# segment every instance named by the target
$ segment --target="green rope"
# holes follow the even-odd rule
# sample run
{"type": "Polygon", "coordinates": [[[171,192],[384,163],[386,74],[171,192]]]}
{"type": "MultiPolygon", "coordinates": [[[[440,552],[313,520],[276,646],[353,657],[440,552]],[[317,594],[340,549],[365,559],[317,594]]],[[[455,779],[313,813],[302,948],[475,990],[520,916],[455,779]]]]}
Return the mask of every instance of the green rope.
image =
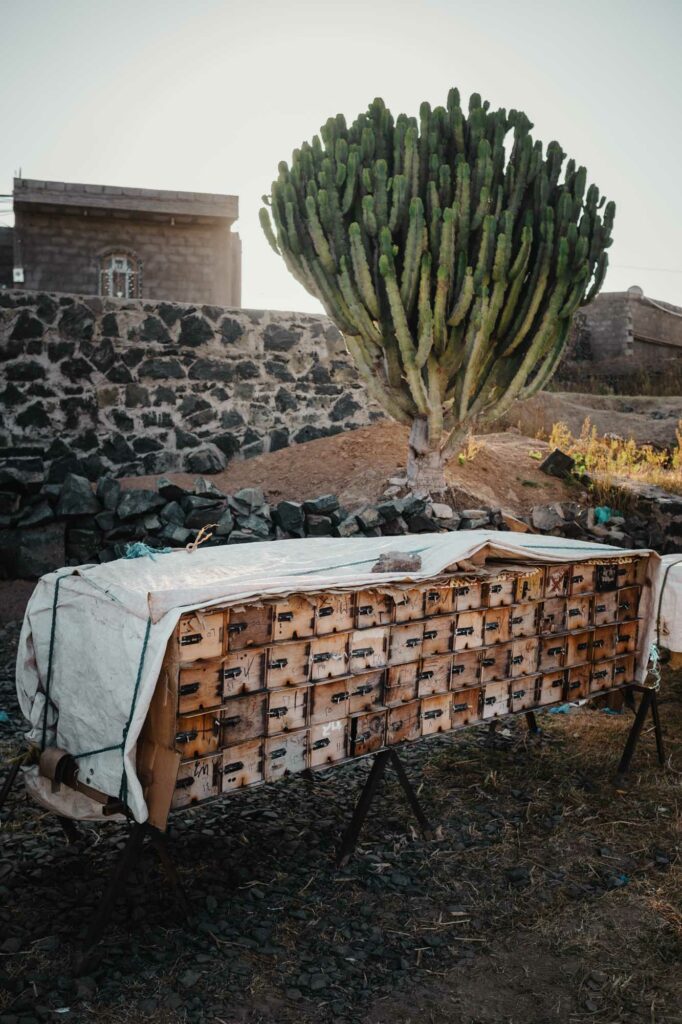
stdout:
{"type": "Polygon", "coordinates": [[[681,558],[668,564],[666,568],[660,589],[659,596],[656,625],[657,639],[657,646],[661,647],[661,623],[662,605],[665,586],[667,582],[670,571],[674,566],[682,563],[682,558],[681,558]]]}
{"type": "Polygon", "coordinates": [[[59,593],[59,589],[62,577],[61,576],[56,579],[52,610],[52,617],[48,661],[47,676],[45,686],[45,699],[42,728],[41,751],[44,751],[46,747],[48,710],[50,702],[50,692],[52,675],[53,661],[56,627],[56,616],[59,593]]]}
{"type": "Polygon", "coordinates": [[[128,790],[127,781],[127,776],[125,762],[125,745],[135,707],[143,670],[144,663],[151,629],[152,621],[150,616],[147,621],[146,630],[139,662],[137,675],[131,704],[127,721],[124,727],[122,739],[120,746],[123,753],[123,771],[119,795],[119,797],[127,807],[127,794],[128,790]]]}

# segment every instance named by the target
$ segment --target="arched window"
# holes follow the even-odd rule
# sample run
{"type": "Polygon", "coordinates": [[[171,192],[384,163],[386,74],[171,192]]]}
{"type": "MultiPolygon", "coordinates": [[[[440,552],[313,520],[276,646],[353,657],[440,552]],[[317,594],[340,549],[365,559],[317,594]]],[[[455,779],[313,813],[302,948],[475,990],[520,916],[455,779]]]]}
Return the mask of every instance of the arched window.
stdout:
{"type": "Polygon", "coordinates": [[[133,253],[124,251],[108,251],[100,257],[99,289],[100,295],[121,298],[131,298],[140,297],[141,293],[140,268],[138,259],[133,253]]]}

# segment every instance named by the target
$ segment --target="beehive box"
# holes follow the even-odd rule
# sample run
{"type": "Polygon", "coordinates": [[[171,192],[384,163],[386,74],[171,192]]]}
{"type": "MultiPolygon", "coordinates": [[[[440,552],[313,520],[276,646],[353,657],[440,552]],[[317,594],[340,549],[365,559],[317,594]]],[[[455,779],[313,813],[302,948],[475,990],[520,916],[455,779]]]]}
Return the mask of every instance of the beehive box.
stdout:
{"type": "Polygon", "coordinates": [[[633,682],[640,631],[640,602],[647,557],[607,557],[588,562],[541,565],[490,563],[469,573],[446,574],[416,585],[302,594],[184,613],[170,641],[139,746],[138,769],[153,824],[164,824],[168,812],[309,769],[323,768],[394,745],[570,700],[584,699],[633,682]]]}

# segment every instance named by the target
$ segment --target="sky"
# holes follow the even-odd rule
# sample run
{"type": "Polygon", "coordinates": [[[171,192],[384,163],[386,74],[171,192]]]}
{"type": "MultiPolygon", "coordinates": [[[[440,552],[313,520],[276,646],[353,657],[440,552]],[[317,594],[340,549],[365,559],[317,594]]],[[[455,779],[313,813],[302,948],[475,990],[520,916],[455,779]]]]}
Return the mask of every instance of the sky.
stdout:
{"type": "MultiPolygon", "coordinates": [[[[239,230],[243,247],[243,306],[317,312],[321,307],[291,276],[263,238],[257,212],[281,161],[338,111],[351,119],[381,95],[394,113],[417,113],[421,102],[444,103],[449,88],[456,84],[465,98],[476,90],[495,107],[522,108],[534,123],[534,138],[558,141],[617,206],[611,263],[604,289],[618,292],[638,283],[650,297],[682,305],[682,186],[682,132],[680,128],[682,0],[478,0],[115,0],[0,0],[0,94],[3,98],[0,137],[0,194],[10,194],[15,171],[31,178],[236,194],[240,202],[239,230]]],[[[12,224],[10,200],[0,198],[0,224],[12,224]]]]}

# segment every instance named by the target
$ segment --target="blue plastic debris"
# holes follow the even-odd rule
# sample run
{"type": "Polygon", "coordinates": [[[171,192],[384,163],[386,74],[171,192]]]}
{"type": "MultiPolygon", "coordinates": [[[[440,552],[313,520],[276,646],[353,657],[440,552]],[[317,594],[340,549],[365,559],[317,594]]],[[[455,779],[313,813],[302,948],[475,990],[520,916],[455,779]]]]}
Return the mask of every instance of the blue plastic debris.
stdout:
{"type": "Polygon", "coordinates": [[[622,709],[615,709],[607,707],[601,708],[602,713],[613,715],[619,715],[623,714],[622,709]]]}
{"type": "Polygon", "coordinates": [[[596,524],[607,524],[613,515],[611,508],[607,506],[597,506],[594,510],[594,516],[596,524]]]}
{"type": "Polygon", "coordinates": [[[153,561],[156,555],[170,553],[172,549],[168,547],[162,548],[153,548],[142,542],[133,542],[126,545],[124,559],[131,559],[149,556],[153,561]]]}
{"type": "Polygon", "coordinates": [[[10,721],[9,716],[7,712],[3,710],[0,710],[0,723],[6,723],[10,721]]]}
{"type": "Polygon", "coordinates": [[[568,704],[564,704],[556,707],[549,708],[549,713],[558,714],[566,714],[570,713],[572,705],[568,704]]]}

